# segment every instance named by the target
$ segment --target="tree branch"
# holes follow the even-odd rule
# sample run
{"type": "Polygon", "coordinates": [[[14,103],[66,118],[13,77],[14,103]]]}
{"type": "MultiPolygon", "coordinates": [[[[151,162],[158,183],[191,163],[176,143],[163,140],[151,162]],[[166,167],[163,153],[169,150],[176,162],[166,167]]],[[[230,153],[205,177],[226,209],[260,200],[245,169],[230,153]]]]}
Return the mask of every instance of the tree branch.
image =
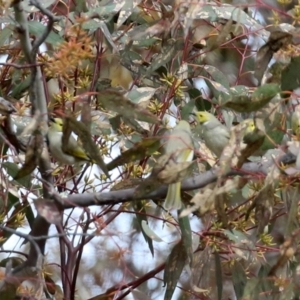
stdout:
{"type": "MultiPolygon", "coordinates": [[[[33,265],[30,264],[30,260],[29,259],[23,264],[17,267],[13,270],[8,272],[5,277],[5,283],[13,284],[17,286],[23,281],[26,276],[33,276],[32,272],[33,273],[37,272],[39,276],[41,275],[42,271],[42,264],[43,258],[42,254],[41,249],[39,246],[39,241],[35,241],[33,237],[32,236],[18,231],[8,227],[0,225],[0,229],[7,232],[12,233],[29,241],[31,245],[31,248],[35,250],[36,256],[36,263],[33,265]]],[[[2,286],[3,288],[4,282],[3,281],[0,287],[0,288],[1,291],[2,286]]]]}
{"type": "MultiPolygon", "coordinates": [[[[36,59],[39,46],[43,43],[49,34],[53,26],[54,21],[59,20],[47,10],[44,9],[37,0],[31,1],[41,12],[48,16],[49,22],[45,31],[40,38],[38,38],[33,46],[30,39],[27,16],[23,9],[22,0],[15,0],[12,4],[15,14],[15,18],[18,24],[18,30],[21,46],[27,60],[30,65],[34,65],[35,67],[30,68],[31,75],[30,92],[30,99],[33,109],[32,114],[39,112],[44,123],[47,124],[48,118],[48,112],[41,68],[36,63],[36,59]]],[[[45,198],[49,198],[49,184],[53,185],[53,179],[48,171],[51,167],[50,160],[47,149],[44,143],[44,150],[39,162],[39,167],[43,180],[43,194],[45,198]]],[[[42,239],[37,243],[38,249],[35,246],[31,245],[27,262],[25,262],[24,266],[35,266],[38,262],[39,253],[44,253],[46,239],[42,239]]],[[[47,235],[50,224],[41,216],[37,216],[34,222],[31,234],[32,237],[35,237],[47,235]]]]}
{"type": "Polygon", "coordinates": [[[22,46],[22,49],[24,53],[26,60],[30,63],[28,64],[33,64],[35,63],[32,57],[31,53],[32,47],[30,39],[28,26],[27,17],[25,13],[24,12],[22,2],[21,0],[15,0],[12,4],[13,10],[14,8],[16,22],[18,23],[17,29],[19,34],[20,42],[22,46]]]}
{"type": "Polygon", "coordinates": [[[6,63],[0,63],[0,66],[11,67],[18,69],[35,68],[35,67],[44,65],[44,63],[29,64],[21,65],[13,63],[8,63],[4,62],[6,63]]]}
{"type": "MultiPolygon", "coordinates": [[[[87,207],[93,205],[111,205],[134,200],[155,199],[161,199],[165,197],[167,192],[167,185],[165,185],[160,187],[156,190],[144,196],[135,197],[135,188],[99,193],[90,193],[69,195],[68,198],[61,198],[64,209],[75,207],[73,206],[87,207]]],[[[244,164],[240,170],[232,170],[226,175],[227,177],[237,175],[243,176],[256,175],[260,173],[264,175],[268,174],[271,167],[275,166],[273,160],[269,160],[262,163],[253,162],[244,164]]],[[[202,188],[211,183],[216,182],[218,177],[214,168],[202,174],[187,179],[182,182],[182,191],[187,191],[202,188]]]]}

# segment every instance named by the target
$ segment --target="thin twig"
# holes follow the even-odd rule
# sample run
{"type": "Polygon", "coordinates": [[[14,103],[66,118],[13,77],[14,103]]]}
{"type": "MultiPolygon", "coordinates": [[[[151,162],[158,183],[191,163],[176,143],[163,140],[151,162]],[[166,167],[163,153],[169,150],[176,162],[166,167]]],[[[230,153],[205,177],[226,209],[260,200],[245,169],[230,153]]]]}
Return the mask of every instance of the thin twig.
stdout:
{"type": "Polygon", "coordinates": [[[0,65],[4,66],[13,67],[17,69],[35,68],[35,67],[44,65],[44,63],[29,64],[21,65],[13,63],[0,63],[0,65]]]}
{"type": "Polygon", "coordinates": [[[34,6],[44,15],[48,17],[49,21],[47,24],[46,28],[42,35],[37,39],[35,41],[33,44],[32,49],[32,54],[36,55],[38,49],[50,34],[53,27],[54,23],[59,21],[63,18],[54,15],[53,13],[44,7],[36,0],[30,0],[30,4],[34,6]]]}

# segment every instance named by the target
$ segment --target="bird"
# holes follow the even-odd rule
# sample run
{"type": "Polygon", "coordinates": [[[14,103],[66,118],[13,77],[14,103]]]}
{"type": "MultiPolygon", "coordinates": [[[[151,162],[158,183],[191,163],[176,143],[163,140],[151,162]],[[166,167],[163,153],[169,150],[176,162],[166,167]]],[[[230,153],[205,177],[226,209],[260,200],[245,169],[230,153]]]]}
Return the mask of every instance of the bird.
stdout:
{"type": "Polygon", "coordinates": [[[205,144],[212,153],[214,153],[219,159],[221,155],[230,138],[230,130],[218,120],[215,116],[210,113],[206,111],[199,111],[193,114],[196,118],[197,122],[202,126],[202,137],[205,143],[205,144]]]}
{"type": "MultiPolygon", "coordinates": [[[[191,130],[189,123],[185,120],[181,120],[173,129],[166,142],[164,146],[165,153],[169,158],[168,164],[172,166],[169,172],[176,172],[176,166],[180,173],[186,169],[189,164],[184,164],[192,161],[194,153],[193,146],[193,142],[191,130]],[[183,166],[182,168],[179,166],[183,166]]],[[[182,205],[181,198],[181,181],[183,176],[182,174],[177,176],[177,180],[179,181],[169,184],[164,206],[166,210],[175,209],[181,209],[182,205]]],[[[175,174],[170,174],[171,177],[175,174]]]]}
{"type": "Polygon", "coordinates": [[[88,156],[85,151],[78,143],[76,139],[71,135],[70,136],[67,145],[63,148],[63,144],[62,140],[63,134],[63,119],[59,118],[51,118],[47,136],[49,145],[49,150],[52,155],[59,163],[63,164],[72,165],[76,165],[83,164],[89,162],[93,162],[88,156]]]}

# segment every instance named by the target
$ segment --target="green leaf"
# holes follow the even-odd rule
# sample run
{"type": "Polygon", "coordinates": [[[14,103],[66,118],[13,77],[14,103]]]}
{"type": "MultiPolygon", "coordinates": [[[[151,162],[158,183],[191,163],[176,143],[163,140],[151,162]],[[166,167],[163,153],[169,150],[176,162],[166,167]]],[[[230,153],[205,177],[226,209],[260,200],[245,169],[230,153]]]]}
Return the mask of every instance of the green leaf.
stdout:
{"type": "MultiPolygon", "coordinates": [[[[13,300],[17,299],[20,294],[19,291],[17,294],[17,288],[16,284],[6,282],[6,283],[2,285],[1,290],[1,298],[7,300],[13,300]]],[[[4,259],[0,261],[0,264],[1,268],[7,272],[11,271],[11,268],[16,268],[20,266],[25,263],[24,259],[23,259],[19,257],[14,257],[10,256],[10,257],[4,259]]]]}
{"type": "Polygon", "coordinates": [[[21,98],[22,95],[24,91],[28,90],[30,86],[31,78],[30,76],[27,76],[26,79],[23,80],[15,86],[13,88],[11,93],[11,97],[18,99],[21,98]]]}
{"type": "Polygon", "coordinates": [[[261,298],[259,294],[262,291],[258,289],[259,281],[259,279],[255,278],[252,278],[248,280],[246,285],[244,289],[243,298],[236,298],[239,299],[247,299],[252,300],[259,299],[263,300],[263,299],[267,300],[267,298],[261,298]]]}
{"type": "Polygon", "coordinates": [[[251,28],[253,30],[259,30],[262,38],[265,38],[269,36],[269,32],[265,30],[263,26],[259,24],[256,20],[252,18],[246,13],[242,9],[235,6],[223,3],[220,6],[207,4],[208,5],[202,5],[200,10],[200,6],[197,12],[193,13],[192,18],[195,19],[210,20],[208,21],[214,22],[220,19],[224,19],[228,20],[231,19],[236,22],[251,28]]]}
{"type": "Polygon", "coordinates": [[[287,287],[286,285],[283,291],[280,291],[280,295],[278,300],[295,299],[299,299],[299,290],[298,293],[297,295],[297,288],[299,289],[299,286],[293,282],[290,282],[287,287]]]}
{"type": "Polygon", "coordinates": [[[143,231],[150,239],[155,241],[158,242],[162,242],[163,240],[151,229],[150,228],[147,223],[147,221],[143,220],[141,223],[141,228],[142,226],[143,231]]]}
{"type": "MultiPolygon", "coordinates": [[[[193,263],[193,254],[192,235],[191,228],[189,218],[190,217],[187,216],[179,218],[179,226],[181,230],[181,235],[183,244],[186,250],[187,256],[188,256],[190,265],[194,264],[193,263]]],[[[184,208],[180,209],[183,210],[184,208]]]]}
{"type": "MultiPolygon", "coordinates": [[[[29,32],[37,37],[39,37],[44,34],[45,30],[46,30],[46,26],[41,23],[37,21],[29,21],[28,24],[29,32]]],[[[49,43],[53,45],[56,45],[63,42],[64,40],[57,34],[52,31],[51,31],[47,37],[46,39],[46,43],[49,43]]]]}
{"type": "Polygon", "coordinates": [[[107,21],[117,14],[122,8],[125,5],[126,1],[124,0],[122,1],[105,1],[107,2],[102,4],[104,5],[99,5],[99,6],[90,10],[91,15],[93,15],[93,13],[97,13],[101,19],[101,20],[105,20],[107,21]]]}
{"type": "Polygon", "coordinates": [[[255,111],[266,105],[266,104],[280,92],[280,89],[278,85],[273,83],[269,83],[271,84],[266,84],[257,88],[252,95],[251,100],[252,104],[254,103],[255,107],[254,105],[252,112],[253,110],[255,111]]]}
{"type": "Polygon", "coordinates": [[[107,114],[103,120],[101,117],[101,115],[100,114],[98,119],[96,119],[92,118],[91,129],[91,134],[94,135],[102,137],[100,136],[104,135],[110,135],[112,134],[112,130],[111,125],[109,121],[108,115],[107,114]]]}
{"type": "Polygon", "coordinates": [[[143,159],[146,156],[152,155],[155,151],[157,151],[160,146],[160,138],[154,137],[152,138],[147,138],[136,144],[131,148],[123,153],[115,159],[109,163],[107,165],[107,170],[111,170],[117,167],[125,164],[131,162],[143,159]]]}
{"type": "Polygon", "coordinates": [[[149,33],[146,32],[146,30],[151,26],[147,23],[134,27],[128,34],[128,38],[132,40],[133,42],[133,46],[136,47],[148,47],[153,45],[156,43],[160,43],[161,41],[158,37],[154,36],[153,36],[149,33]]]}
{"type": "MultiPolygon", "coordinates": [[[[22,226],[22,223],[19,218],[19,214],[24,212],[24,204],[19,202],[15,204],[12,210],[12,212],[10,212],[9,217],[3,224],[5,224],[7,228],[15,229],[22,226]]],[[[0,247],[2,247],[5,242],[14,234],[12,233],[7,231],[3,231],[2,234],[2,238],[3,238],[0,242],[0,247]]]]}
{"type": "MultiPolygon", "coordinates": [[[[2,165],[6,170],[10,176],[15,177],[19,170],[17,164],[9,162],[4,162],[2,165]]],[[[30,188],[31,184],[31,177],[29,176],[25,176],[27,177],[20,178],[16,180],[18,183],[26,188],[30,188]]]]}
{"type": "Polygon", "coordinates": [[[8,26],[4,27],[6,28],[1,29],[0,34],[0,47],[1,47],[8,43],[8,41],[13,32],[13,31],[12,27],[8,25],[8,26]]]}
{"type": "Polygon", "coordinates": [[[255,259],[256,252],[255,251],[255,246],[251,240],[245,234],[240,231],[236,230],[232,229],[234,230],[224,230],[224,234],[232,241],[235,243],[232,247],[232,249],[236,254],[239,257],[246,260],[253,259],[255,259]]]}
{"type": "Polygon", "coordinates": [[[292,29],[288,30],[280,28],[280,30],[276,29],[272,31],[266,44],[261,47],[258,52],[256,56],[256,62],[255,71],[254,75],[260,83],[267,68],[269,63],[272,58],[274,53],[275,53],[284,46],[292,43],[292,39],[293,37],[291,33],[292,29]]]}
{"type": "MultiPolygon", "coordinates": [[[[206,75],[208,76],[214,81],[218,83],[226,89],[229,89],[230,87],[230,83],[227,76],[221,72],[218,68],[215,67],[210,65],[206,65],[204,66],[203,67],[203,71],[206,71],[206,75]]],[[[205,74],[204,75],[205,77],[205,74]]]]}
{"type": "Polygon", "coordinates": [[[189,117],[193,111],[195,106],[195,100],[192,99],[182,107],[181,114],[181,118],[184,120],[189,120],[189,117]]]}
{"type": "Polygon", "coordinates": [[[111,84],[112,80],[108,78],[99,78],[96,83],[96,86],[95,87],[97,92],[111,88],[111,84]]]}
{"type": "Polygon", "coordinates": [[[229,90],[230,96],[228,97],[227,93],[224,98],[224,95],[220,96],[221,101],[221,105],[232,109],[238,111],[247,109],[250,105],[251,99],[248,88],[244,86],[236,86],[232,88],[229,90]]]}
{"type": "Polygon", "coordinates": [[[299,194],[299,190],[295,188],[292,195],[292,191],[291,193],[290,191],[291,195],[289,195],[289,203],[286,203],[287,207],[289,207],[288,212],[288,218],[285,225],[285,236],[290,236],[293,232],[295,230],[300,227],[299,226],[298,216],[297,209],[298,203],[297,199],[299,194]]]}
{"type": "Polygon", "coordinates": [[[19,198],[14,195],[15,194],[9,193],[8,192],[8,196],[7,211],[8,211],[17,203],[19,203],[19,198]]]}
{"type": "Polygon", "coordinates": [[[75,11],[79,13],[84,13],[88,12],[87,2],[84,0],[76,0],[76,6],[75,11]]]}
{"type": "Polygon", "coordinates": [[[265,299],[270,300],[274,299],[274,295],[276,295],[280,294],[279,287],[278,285],[275,285],[275,281],[268,278],[268,275],[270,271],[271,267],[269,264],[264,264],[266,265],[262,265],[259,271],[258,276],[259,279],[255,288],[255,295],[259,295],[259,298],[252,298],[255,299],[265,299]]]}
{"type": "Polygon", "coordinates": [[[100,92],[98,95],[98,101],[105,109],[113,111],[127,118],[131,118],[150,123],[154,123],[156,124],[160,122],[156,116],[151,113],[147,110],[129,100],[120,93],[116,91],[110,90],[100,92]]]}
{"type": "Polygon", "coordinates": [[[28,201],[28,198],[26,197],[22,194],[23,202],[23,204],[25,208],[25,212],[26,218],[28,222],[31,229],[33,228],[34,220],[35,222],[35,217],[32,209],[28,201]]]}
{"type": "Polygon", "coordinates": [[[197,109],[197,110],[201,111],[205,111],[205,110],[209,111],[211,109],[212,105],[210,101],[208,101],[202,97],[202,95],[201,91],[196,88],[193,88],[188,90],[188,93],[190,97],[190,99],[195,101],[195,105],[197,109]]]}
{"type": "Polygon", "coordinates": [[[5,268],[6,267],[8,262],[12,263],[11,264],[11,267],[14,268],[18,267],[19,266],[25,262],[21,257],[17,257],[11,256],[9,257],[4,259],[0,261],[0,266],[5,268]]]}
{"type": "Polygon", "coordinates": [[[114,49],[114,50],[117,54],[119,51],[115,44],[113,40],[110,32],[107,26],[103,21],[99,21],[99,27],[103,33],[107,40],[110,45],[111,45],[112,49],[114,49]]]}
{"type": "Polygon", "coordinates": [[[148,35],[143,38],[139,40],[134,40],[133,45],[136,47],[143,48],[147,48],[155,45],[156,44],[160,43],[160,39],[156,37],[152,37],[149,35],[148,35]]]}
{"type": "MultiPolygon", "coordinates": [[[[267,104],[280,92],[279,86],[276,84],[270,83],[272,84],[266,84],[260,87],[255,90],[250,99],[249,95],[243,94],[234,95],[233,92],[231,99],[225,103],[223,105],[234,110],[238,112],[251,112],[256,111],[262,108],[267,104]]],[[[233,91],[233,89],[230,90],[233,91]]]]}
{"type": "Polygon", "coordinates": [[[157,89],[149,87],[140,87],[142,88],[137,88],[133,89],[127,93],[126,97],[134,103],[136,104],[147,103],[152,98],[155,93],[157,89]]]}
{"type": "Polygon", "coordinates": [[[183,269],[186,263],[188,257],[182,240],[177,244],[175,245],[171,252],[169,256],[165,267],[164,276],[164,283],[166,286],[166,292],[164,298],[164,300],[171,300],[175,289],[178,282],[183,269]]]}
{"type": "Polygon", "coordinates": [[[165,46],[161,49],[161,53],[158,54],[153,60],[147,70],[146,75],[150,75],[155,71],[161,67],[166,65],[169,61],[171,61],[178,52],[179,50],[177,46],[175,46],[179,43],[177,42],[173,39],[169,39],[167,42],[166,46],[165,46]]]}
{"type": "Polygon", "coordinates": [[[133,73],[138,75],[140,74],[144,74],[146,73],[146,69],[144,65],[144,61],[141,55],[136,52],[132,51],[130,51],[126,49],[127,50],[120,51],[121,59],[121,64],[133,73]]]}
{"type": "Polygon", "coordinates": [[[217,13],[216,13],[211,5],[203,5],[201,11],[200,11],[193,15],[193,18],[196,19],[204,19],[208,20],[212,22],[216,22],[218,18],[218,17],[217,13]]]}
{"type": "Polygon", "coordinates": [[[247,240],[248,242],[248,237],[243,233],[241,231],[235,230],[224,230],[224,234],[232,241],[236,243],[238,243],[244,240],[247,240]]]}
{"type": "Polygon", "coordinates": [[[231,91],[225,88],[217,82],[213,81],[210,81],[206,80],[206,82],[208,86],[212,91],[214,96],[213,103],[218,104],[225,102],[231,99],[231,91]]]}
{"type": "Polygon", "coordinates": [[[281,144],[281,140],[282,141],[285,134],[283,131],[275,129],[272,130],[274,131],[268,131],[263,143],[263,144],[260,148],[261,151],[264,152],[270,149],[274,149],[276,146],[281,144]]]}
{"type": "Polygon", "coordinates": [[[100,20],[94,19],[87,21],[82,24],[82,28],[85,30],[89,30],[92,33],[97,30],[100,26],[99,24],[100,20]]]}
{"type": "Polygon", "coordinates": [[[113,130],[115,131],[119,129],[121,125],[122,120],[120,115],[116,115],[116,116],[109,119],[109,123],[111,124],[113,130]]]}
{"type": "Polygon", "coordinates": [[[218,300],[220,300],[222,299],[223,285],[222,270],[220,257],[218,252],[216,252],[214,256],[215,258],[215,268],[216,280],[218,295],[218,300]]]}
{"type": "Polygon", "coordinates": [[[274,294],[279,294],[277,287],[275,290],[274,287],[273,281],[268,278],[267,278],[270,268],[270,266],[266,264],[267,265],[262,265],[259,271],[257,278],[254,278],[248,279],[247,283],[245,287],[243,297],[242,299],[246,299],[257,300],[255,299],[264,300],[270,300],[274,299],[274,294]]]}
{"type": "Polygon", "coordinates": [[[250,93],[249,88],[243,85],[237,85],[235,86],[230,88],[230,92],[233,97],[236,96],[245,96],[245,97],[249,95],[250,93]]]}
{"type": "MultiPolygon", "coordinates": [[[[36,6],[30,4],[30,0],[23,0],[22,3],[23,3],[23,7],[25,11],[30,12],[30,13],[39,11],[39,9],[35,7],[36,6]]],[[[55,1],[56,0],[39,0],[40,5],[45,8],[47,8],[52,5],[55,1]]]]}
{"type": "Polygon", "coordinates": [[[148,135],[149,131],[139,124],[139,122],[132,118],[128,118],[123,116],[122,118],[125,123],[129,126],[135,131],[141,135],[144,136],[148,135]]]}
{"type": "Polygon", "coordinates": [[[273,56],[274,52],[270,48],[268,44],[264,45],[259,49],[259,50],[256,56],[256,61],[254,77],[258,80],[259,84],[260,84],[264,74],[267,69],[269,63],[273,56]]]}
{"type": "Polygon", "coordinates": [[[264,125],[259,128],[264,128],[265,138],[263,144],[259,149],[263,152],[270,149],[274,149],[278,145],[280,145],[285,134],[285,128],[282,128],[282,124],[283,124],[286,117],[282,112],[281,106],[279,103],[282,99],[278,96],[277,96],[263,108],[256,113],[254,117],[258,119],[258,121],[262,120],[264,125]]]}
{"type": "Polygon", "coordinates": [[[258,277],[260,279],[267,277],[271,269],[271,266],[268,264],[265,264],[264,266],[263,264],[259,270],[258,277]]]}
{"type": "Polygon", "coordinates": [[[234,31],[235,26],[233,24],[233,20],[231,19],[229,19],[226,23],[221,29],[220,34],[219,32],[216,42],[216,46],[215,44],[214,49],[218,48],[221,45],[226,42],[228,38],[230,35],[230,33],[234,31]]]}
{"type": "Polygon", "coordinates": [[[243,267],[239,261],[235,260],[233,265],[231,267],[233,284],[235,292],[237,299],[241,299],[244,293],[244,290],[247,283],[247,278],[244,267],[243,267]]]}
{"type": "Polygon", "coordinates": [[[292,57],[291,60],[290,64],[283,70],[281,77],[281,89],[284,90],[291,91],[299,87],[300,77],[300,71],[299,73],[300,65],[300,56],[296,57],[292,57]]]}
{"type": "Polygon", "coordinates": [[[218,69],[216,67],[209,65],[201,67],[196,73],[197,76],[201,75],[200,76],[204,77],[204,80],[207,85],[212,92],[215,98],[220,98],[225,100],[222,101],[228,100],[230,96],[230,90],[229,92],[230,84],[228,78],[218,69]]]}
{"type": "Polygon", "coordinates": [[[138,2],[139,1],[127,0],[126,0],[124,5],[119,13],[119,15],[117,23],[117,28],[119,28],[129,17],[132,13],[135,7],[137,6],[138,2]]]}
{"type": "Polygon", "coordinates": [[[133,201],[132,203],[134,211],[136,212],[136,217],[138,225],[140,228],[144,238],[147,243],[149,247],[149,249],[153,257],[154,257],[154,252],[153,241],[144,231],[142,226],[142,222],[148,222],[146,214],[145,203],[142,203],[147,201],[133,201]]]}

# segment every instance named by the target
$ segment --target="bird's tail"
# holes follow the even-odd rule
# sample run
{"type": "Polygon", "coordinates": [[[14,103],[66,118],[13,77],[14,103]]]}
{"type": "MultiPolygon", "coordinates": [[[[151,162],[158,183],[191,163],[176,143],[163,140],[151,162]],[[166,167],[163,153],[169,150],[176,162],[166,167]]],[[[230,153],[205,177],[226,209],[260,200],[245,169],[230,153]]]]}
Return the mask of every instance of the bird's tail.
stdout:
{"type": "Polygon", "coordinates": [[[182,205],[181,200],[181,184],[179,181],[178,183],[174,183],[169,185],[168,190],[167,196],[166,198],[164,207],[169,210],[172,209],[180,209],[182,205]]]}

